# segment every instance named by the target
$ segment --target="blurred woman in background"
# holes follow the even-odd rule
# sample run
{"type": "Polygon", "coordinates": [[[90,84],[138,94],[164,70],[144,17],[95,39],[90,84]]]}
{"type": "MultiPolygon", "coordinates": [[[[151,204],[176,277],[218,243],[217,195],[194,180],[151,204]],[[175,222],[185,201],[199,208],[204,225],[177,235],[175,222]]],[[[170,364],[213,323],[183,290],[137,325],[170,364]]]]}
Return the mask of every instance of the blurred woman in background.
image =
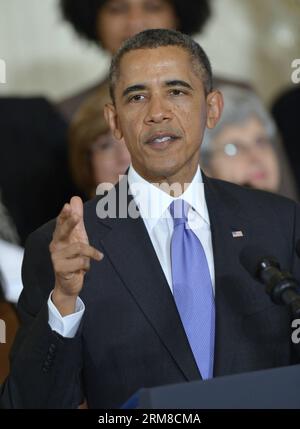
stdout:
{"type": "Polygon", "coordinates": [[[103,114],[105,104],[109,101],[108,89],[105,85],[95,94],[89,97],[77,112],[70,126],[69,137],[70,166],[73,179],[80,191],[82,191],[87,199],[95,196],[97,185],[101,183],[109,183],[116,184],[120,176],[124,174],[129,166],[130,162],[130,156],[124,141],[115,139],[112,135],[103,114]]]}
{"type": "Polygon", "coordinates": [[[296,194],[294,182],[282,148],[278,139],[275,125],[260,99],[253,91],[232,85],[224,85],[219,87],[224,97],[224,109],[218,125],[213,129],[206,131],[201,151],[201,164],[204,170],[211,176],[238,184],[281,194],[296,199],[296,194]]]}
{"type": "MultiPolygon", "coordinates": [[[[105,0],[60,0],[60,5],[63,17],[71,24],[78,35],[91,42],[95,43],[111,55],[113,55],[125,40],[143,30],[157,28],[177,29],[189,35],[200,32],[209,18],[211,13],[210,0],[105,0]]],[[[58,106],[64,117],[70,120],[83,101],[102,85],[103,81],[62,101],[58,106]]]]}

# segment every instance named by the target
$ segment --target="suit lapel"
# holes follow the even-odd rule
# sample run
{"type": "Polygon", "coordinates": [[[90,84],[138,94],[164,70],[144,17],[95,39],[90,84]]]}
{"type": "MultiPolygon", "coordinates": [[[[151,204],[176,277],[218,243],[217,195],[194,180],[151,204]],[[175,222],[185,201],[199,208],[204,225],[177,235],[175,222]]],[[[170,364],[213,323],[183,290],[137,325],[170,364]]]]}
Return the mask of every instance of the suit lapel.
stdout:
{"type": "MultiPolygon", "coordinates": [[[[187,380],[199,379],[200,375],[188,342],[172,295],[143,221],[140,216],[135,219],[128,216],[121,219],[113,219],[108,217],[104,219],[98,219],[98,227],[101,233],[101,246],[117,273],[143,313],[169,352],[175,362],[187,380]]],[[[134,201],[129,195],[127,207],[132,207],[134,201]]],[[[116,186],[118,202],[118,194],[120,187],[116,186]]],[[[117,214],[119,209],[118,205],[117,214]]]]}
{"type": "Polygon", "coordinates": [[[204,177],[206,200],[210,218],[214,257],[215,279],[216,330],[215,339],[215,349],[214,376],[224,375],[232,372],[232,367],[233,359],[238,351],[239,342],[243,318],[246,312],[251,306],[251,296],[247,294],[247,289],[242,287],[238,271],[239,269],[239,253],[246,244],[251,233],[249,220],[242,215],[239,202],[230,195],[227,195],[223,188],[219,190],[214,181],[204,177]]]}

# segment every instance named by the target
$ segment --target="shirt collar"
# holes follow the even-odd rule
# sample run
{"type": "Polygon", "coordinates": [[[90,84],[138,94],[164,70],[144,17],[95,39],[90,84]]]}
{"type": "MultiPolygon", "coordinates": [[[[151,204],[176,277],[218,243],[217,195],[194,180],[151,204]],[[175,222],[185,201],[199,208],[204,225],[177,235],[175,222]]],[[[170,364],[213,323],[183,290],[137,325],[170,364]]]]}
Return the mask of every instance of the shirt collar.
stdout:
{"type": "MultiPolygon", "coordinates": [[[[166,215],[169,216],[168,209],[174,198],[157,186],[150,183],[140,176],[131,164],[128,174],[128,182],[130,191],[133,196],[142,217],[147,223],[150,230],[155,227],[159,219],[166,215]]],[[[202,218],[210,226],[209,216],[205,198],[204,187],[201,171],[199,165],[196,174],[184,193],[179,197],[186,201],[202,218]]]]}

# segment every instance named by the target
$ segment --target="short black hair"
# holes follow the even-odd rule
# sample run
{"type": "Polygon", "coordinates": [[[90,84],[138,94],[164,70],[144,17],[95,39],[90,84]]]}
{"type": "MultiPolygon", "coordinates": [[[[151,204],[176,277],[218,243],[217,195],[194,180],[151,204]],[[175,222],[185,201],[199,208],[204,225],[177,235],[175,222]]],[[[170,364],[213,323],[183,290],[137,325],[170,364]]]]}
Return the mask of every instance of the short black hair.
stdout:
{"type": "MultiPolygon", "coordinates": [[[[88,40],[102,44],[97,35],[96,22],[98,11],[109,0],[60,0],[60,8],[64,19],[70,23],[78,34],[88,40]]],[[[180,27],[177,29],[182,32],[190,35],[201,31],[211,15],[211,0],[169,0],[175,11],[175,13],[180,23],[180,27]]]]}
{"type": "Polygon", "coordinates": [[[150,30],[146,30],[137,34],[126,41],[122,45],[113,57],[111,63],[109,74],[109,83],[110,95],[113,102],[115,102],[114,91],[115,93],[115,85],[119,75],[121,60],[125,54],[135,50],[144,49],[153,49],[161,47],[174,46],[182,47],[190,56],[195,69],[200,72],[205,92],[207,95],[212,89],[212,68],[208,57],[202,47],[189,36],[175,30],[161,29],[152,29],[150,30]]]}

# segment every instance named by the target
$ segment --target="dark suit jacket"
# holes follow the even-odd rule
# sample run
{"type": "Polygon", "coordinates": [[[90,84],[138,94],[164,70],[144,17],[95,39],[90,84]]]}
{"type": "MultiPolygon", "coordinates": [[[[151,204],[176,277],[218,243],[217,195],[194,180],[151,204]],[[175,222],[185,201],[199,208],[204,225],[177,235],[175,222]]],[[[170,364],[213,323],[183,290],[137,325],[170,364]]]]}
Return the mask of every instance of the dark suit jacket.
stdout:
{"type": "Polygon", "coordinates": [[[298,186],[298,193],[300,193],[300,171],[299,167],[300,159],[298,143],[300,130],[299,119],[300,86],[298,85],[292,85],[289,89],[283,92],[275,101],[272,107],[272,114],[274,118],[283,142],[286,153],[289,159],[289,162],[298,186]]]}
{"type": "MultiPolygon", "coordinates": [[[[23,325],[18,335],[12,355],[12,369],[2,397],[13,407],[77,407],[82,395],[87,398],[88,407],[110,408],[118,407],[139,388],[197,380],[200,376],[181,323],[173,298],[142,219],[120,218],[99,219],[96,215],[96,206],[98,199],[94,199],[85,204],[84,218],[91,245],[103,251],[105,256],[102,262],[92,262],[81,295],[87,309],[75,339],[64,339],[50,329],[48,322],[47,299],[54,284],[54,280],[48,248],[55,222],[50,222],[32,234],[27,243],[23,268],[24,290],[18,305],[23,325]]],[[[283,268],[291,270],[300,279],[300,265],[295,256],[295,238],[300,237],[299,208],[293,201],[267,193],[242,188],[225,182],[204,178],[206,198],[211,222],[216,282],[216,328],[214,376],[219,376],[287,365],[298,362],[291,342],[290,315],[286,308],[273,304],[261,284],[254,281],[239,263],[239,253],[246,244],[259,244],[280,260],[283,268]],[[233,238],[232,231],[243,230],[243,238],[233,238]]]]}

